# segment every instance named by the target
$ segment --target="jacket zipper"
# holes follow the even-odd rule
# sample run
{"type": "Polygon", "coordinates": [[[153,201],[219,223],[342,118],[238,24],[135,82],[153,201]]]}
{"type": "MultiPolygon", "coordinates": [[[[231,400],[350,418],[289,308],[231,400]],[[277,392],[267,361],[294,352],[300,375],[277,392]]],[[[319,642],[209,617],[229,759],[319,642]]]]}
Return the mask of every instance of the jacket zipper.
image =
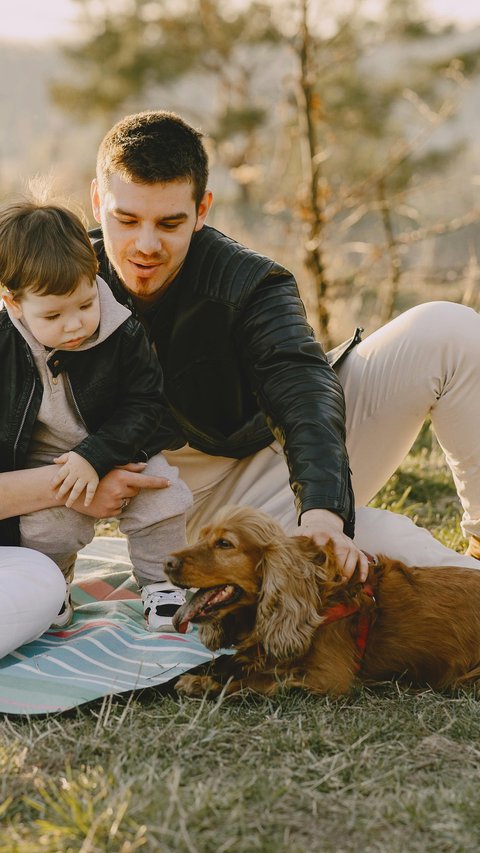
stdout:
{"type": "MultiPolygon", "coordinates": [[[[13,470],[17,469],[16,468],[16,455],[18,446],[23,429],[33,397],[35,390],[35,376],[33,376],[33,380],[32,385],[26,407],[25,407],[22,419],[17,433],[13,449],[13,470]]],[[[31,366],[33,366],[29,353],[27,353],[28,359],[31,366]]]]}
{"type": "Polygon", "coordinates": [[[64,375],[70,392],[71,398],[75,407],[75,409],[81,422],[89,434],[90,431],[80,410],[74,395],[73,390],[69,376],[65,370],[64,375]]]}

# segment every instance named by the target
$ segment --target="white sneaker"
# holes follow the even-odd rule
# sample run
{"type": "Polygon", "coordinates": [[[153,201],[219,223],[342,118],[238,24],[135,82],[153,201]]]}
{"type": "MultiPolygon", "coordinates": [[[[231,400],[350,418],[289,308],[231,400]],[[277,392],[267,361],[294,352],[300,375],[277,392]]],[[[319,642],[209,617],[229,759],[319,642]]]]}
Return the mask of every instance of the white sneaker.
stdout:
{"type": "Polygon", "coordinates": [[[173,588],[164,582],[160,582],[143,586],[141,596],[144,609],[144,615],[147,630],[153,632],[176,632],[172,624],[173,617],[179,607],[185,604],[186,599],[183,591],[177,588],[173,588]]]}
{"type": "Polygon", "coordinates": [[[66,587],[65,599],[60,609],[58,614],[50,626],[50,630],[66,627],[70,624],[73,618],[73,612],[74,612],[71,599],[71,584],[67,582],[66,587]]]}

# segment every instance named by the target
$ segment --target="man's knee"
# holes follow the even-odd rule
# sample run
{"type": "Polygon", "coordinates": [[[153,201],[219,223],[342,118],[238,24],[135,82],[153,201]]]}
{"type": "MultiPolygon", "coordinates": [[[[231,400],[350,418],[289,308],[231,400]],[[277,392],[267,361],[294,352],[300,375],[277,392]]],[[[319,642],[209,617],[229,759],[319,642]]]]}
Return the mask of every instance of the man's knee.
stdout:
{"type": "Polygon", "coordinates": [[[461,345],[473,343],[480,346],[480,314],[471,308],[456,302],[438,301],[426,303],[413,307],[397,318],[399,322],[404,321],[413,330],[417,330],[429,341],[433,339],[437,340],[441,339],[446,342],[457,342],[461,345]]]}

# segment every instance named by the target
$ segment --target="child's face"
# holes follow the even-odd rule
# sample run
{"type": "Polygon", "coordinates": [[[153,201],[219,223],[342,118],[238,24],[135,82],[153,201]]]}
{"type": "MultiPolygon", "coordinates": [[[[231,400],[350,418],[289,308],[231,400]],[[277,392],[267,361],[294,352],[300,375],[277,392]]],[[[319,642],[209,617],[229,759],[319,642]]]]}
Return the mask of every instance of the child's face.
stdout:
{"type": "Polygon", "coordinates": [[[98,292],[95,282],[91,282],[87,277],[83,277],[74,291],[67,295],[43,295],[27,291],[19,302],[8,298],[8,305],[14,316],[22,321],[39,343],[49,348],[64,350],[74,350],[82,344],[97,330],[100,320],[100,312],[98,292]]]}

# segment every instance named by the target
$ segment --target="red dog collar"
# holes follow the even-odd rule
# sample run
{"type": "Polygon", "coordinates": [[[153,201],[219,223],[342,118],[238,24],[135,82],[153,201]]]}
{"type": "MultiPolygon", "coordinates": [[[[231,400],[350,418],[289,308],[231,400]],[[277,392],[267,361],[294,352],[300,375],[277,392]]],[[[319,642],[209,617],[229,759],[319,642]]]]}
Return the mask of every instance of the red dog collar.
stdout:
{"type": "MultiPolygon", "coordinates": [[[[350,604],[340,604],[334,605],[325,611],[322,626],[348,617],[358,612],[359,608],[359,604],[354,603],[350,604]]],[[[356,642],[359,653],[360,660],[364,657],[367,642],[370,624],[370,616],[367,612],[360,616],[358,626],[356,642]]],[[[363,584],[363,590],[375,603],[375,598],[373,589],[369,583],[363,584]]]]}

